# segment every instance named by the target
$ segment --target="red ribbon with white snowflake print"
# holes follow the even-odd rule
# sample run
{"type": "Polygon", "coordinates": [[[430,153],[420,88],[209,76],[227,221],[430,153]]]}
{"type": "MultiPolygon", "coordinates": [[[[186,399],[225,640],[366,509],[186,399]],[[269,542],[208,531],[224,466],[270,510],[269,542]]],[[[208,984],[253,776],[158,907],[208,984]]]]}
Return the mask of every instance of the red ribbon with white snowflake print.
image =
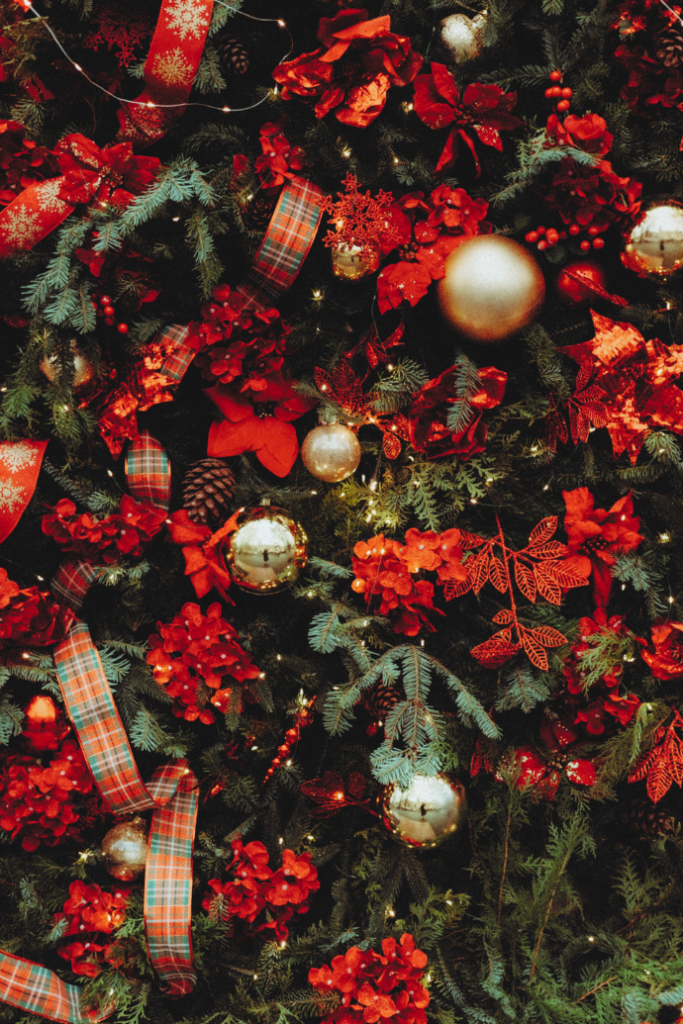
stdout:
{"type": "Polygon", "coordinates": [[[143,74],[145,87],[135,104],[124,104],[119,111],[120,132],[118,138],[150,144],[164,135],[170,122],[183,113],[201,58],[212,15],[213,0],[163,0],[143,74]]]}
{"type": "Polygon", "coordinates": [[[6,539],[15,527],[33,495],[46,446],[48,441],[21,440],[14,442],[0,442],[0,543],[6,539]]]}
{"type": "Polygon", "coordinates": [[[0,212],[0,259],[10,257],[18,252],[30,250],[53,230],[74,210],[73,206],[59,198],[59,193],[65,181],[63,176],[32,184],[25,189],[0,212]]]}

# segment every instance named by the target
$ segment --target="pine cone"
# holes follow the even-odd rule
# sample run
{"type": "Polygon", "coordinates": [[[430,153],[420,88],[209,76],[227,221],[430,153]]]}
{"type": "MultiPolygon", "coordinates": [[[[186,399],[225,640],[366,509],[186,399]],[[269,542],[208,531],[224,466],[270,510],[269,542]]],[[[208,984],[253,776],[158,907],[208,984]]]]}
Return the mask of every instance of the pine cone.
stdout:
{"type": "Polygon", "coordinates": [[[630,805],[625,806],[620,815],[622,822],[643,835],[655,837],[673,830],[674,816],[666,805],[654,804],[648,797],[633,800],[630,805]]]}
{"type": "Polygon", "coordinates": [[[667,68],[677,68],[683,64],[683,31],[680,25],[673,24],[659,32],[653,37],[656,58],[667,68]]]}
{"type": "Polygon", "coordinates": [[[222,72],[226,75],[241,75],[247,72],[249,65],[249,58],[247,49],[239,40],[227,34],[216,41],[216,47],[222,72]]]}
{"type": "Polygon", "coordinates": [[[376,721],[384,721],[389,713],[397,703],[403,699],[403,695],[401,691],[398,687],[393,687],[379,686],[368,693],[364,700],[364,704],[371,717],[376,721]]]}
{"type": "Polygon", "coordinates": [[[227,517],[233,493],[235,477],[231,469],[223,460],[215,458],[205,458],[192,465],[188,470],[183,481],[183,489],[184,505],[191,520],[199,524],[212,526],[227,517]]]}
{"type": "Polygon", "coordinates": [[[265,231],[270,221],[279,197],[280,190],[276,189],[261,190],[257,192],[252,198],[244,202],[241,206],[242,217],[247,228],[252,231],[265,231]]]}

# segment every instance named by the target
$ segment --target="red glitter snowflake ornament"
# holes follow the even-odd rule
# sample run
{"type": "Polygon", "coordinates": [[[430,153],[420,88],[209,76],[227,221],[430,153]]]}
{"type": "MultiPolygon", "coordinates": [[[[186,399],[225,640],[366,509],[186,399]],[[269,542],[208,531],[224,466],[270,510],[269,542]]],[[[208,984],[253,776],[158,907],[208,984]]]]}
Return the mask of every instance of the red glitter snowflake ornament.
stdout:
{"type": "Polygon", "coordinates": [[[343,181],[345,194],[338,193],[337,201],[327,196],[323,201],[323,211],[330,215],[335,230],[328,231],[323,240],[325,246],[330,248],[342,245],[358,247],[365,251],[369,249],[376,251],[381,245],[387,252],[399,242],[400,231],[388,218],[388,210],[394,201],[391,193],[380,191],[374,198],[368,190],[364,193],[359,190],[359,183],[355,175],[348,173],[343,181]]]}

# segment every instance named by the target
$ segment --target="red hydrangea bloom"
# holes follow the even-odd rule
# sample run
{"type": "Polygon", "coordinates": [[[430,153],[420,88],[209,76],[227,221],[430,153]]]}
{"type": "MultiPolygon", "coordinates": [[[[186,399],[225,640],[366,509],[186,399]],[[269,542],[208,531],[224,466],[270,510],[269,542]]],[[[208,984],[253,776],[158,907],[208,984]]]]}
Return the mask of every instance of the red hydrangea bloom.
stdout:
{"type": "Polygon", "coordinates": [[[120,555],[141,555],[144,546],[160,531],[166,519],[166,513],[164,509],[146,502],[137,502],[129,496],[123,495],[118,513],[101,518],[88,513],[77,515],[76,506],[70,499],[61,499],[50,514],[43,517],[42,524],[43,533],[54,538],[63,550],[72,552],[89,561],[103,560],[107,564],[115,563],[120,555]]]}
{"type": "Polygon", "coordinates": [[[626,70],[628,77],[620,91],[620,96],[628,105],[632,113],[643,116],[652,116],[652,106],[659,104],[666,109],[676,107],[680,110],[683,105],[683,74],[680,68],[664,66],[660,61],[650,56],[643,46],[634,46],[622,45],[615,50],[614,58],[626,70]]]}
{"type": "Polygon", "coordinates": [[[413,307],[426,294],[432,281],[442,279],[445,274],[445,259],[462,241],[491,229],[484,221],[489,205],[483,200],[473,199],[462,189],[443,185],[438,187],[426,198],[422,192],[411,193],[401,198],[386,213],[387,228],[382,247],[385,254],[398,247],[400,260],[383,268],[378,278],[378,303],[380,312],[384,313],[406,301],[413,307]]]}
{"type": "Polygon", "coordinates": [[[515,129],[524,123],[512,113],[517,101],[516,93],[505,93],[498,85],[469,84],[461,98],[453,75],[443,64],[432,62],[430,72],[416,77],[414,103],[415,111],[421,120],[431,129],[439,129],[453,125],[435,169],[437,171],[451,167],[458,157],[458,137],[465,143],[472,153],[478,174],[481,169],[475,146],[475,136],[482,143],[502,152],[503,146],[500,131],[515,129]]]}
{"type": "Polygon", "coordinates": [[[159,634],[153,634],[149,640],[151,649],[147,656],[148,663],[153,666],[154,679],[174,698],[173,714],[190,722],[198,719],[207,725],[213,723],[214,715],[208,707],[209,703],[221,710],[236,715],[242,710],[242,685],[245,681],[259,677],[259,670],[237,641],[237,630],[223,618],[220,603],[211,604],[204,616],[197,604],[187,602],[170,624],[157,623],[159,634]]]}
{"type": "Polygon", "coordinates": [[[59,169],[64,178],[59,195],[60,199],[73,204],[83,203],[103,206],[109,203],[116,207],[125,207],[153,181],[161,166],[159,158],[133,155],[132,143],[126,142],[100,149],[93,141],[80,134],[73,134],[62,139],[55,148],[59,169]]]}
{"type": "Polygon", "coordinates": [[[269,374],[264,380],[264,389],[250,392],[250,397],[234,388],[218,385],[205,392],[214,402],[225,418],[210,427],[207,455],[217,457],[229,457],[248,451],[254,451],[259,461],[276,476],[285,477],[292,468],[298,453],[298,441],[295,428],[290,424],[316,405],[315,400],[302,398],[294,390],[295,381],[287,379],[279,372],[269,374]],[[268,405],[274,406],[272,414],[267,411],[268,405]]]}
{"type": "Polygon", "coordinates": [[[302,169],[305,161],[305,152],[300,146],[292,146],[274,123],[267,123],[260,128],[260,140],[262,153],[255,162],[255,169],[258,174],[263,187],[270,188],[281,186],[285,180],[295,177],[294,172],[302,169]]]}
{"type": "Polygon", "coordinates": [[[0,119],[0,205],[4,206],[13,201],[24,189],[54,172],[56,165],[53,155],[49,150],[24,137],[26,130],[25,126],[16,121],[0,119]]]}
{"type": "Polygon", "coordinates": [[[425,452],[431,459],[456,454],[461,461],[467,461],[471,456],[484,450],[488,429],[482,418],[483,411],[499,406],[502,402],[508,375],[494,367],[483,367],[477,371],[481,388],[468,398],[469,409],[460,417],[461,425],[453,429],[449,426],[463,401],[459,398],[456,385],[458,367],[453,367],[424,385],[413,397],[408,416],[411,445],[418,451],[425,452]]]}
{"type": "Polygon", "coordinates": [[[352,1024],[358,1022],[373,1024],[381,1020],[391,1020],[398,1024],[428,1024],[425,1009],[430,1003],[429,992],[420,984],[429,959],[422,950],[416,949],[413,936],[404,932],[398,944],[394,938],[383,939],[381,954],[353,946],[343,955],[335,957],[331,964],[309,970],[309,983],[316,989],[328,995],[335,990],[339,995],[339,1006],[324,1017],[322,1024],[352,1024]]]}
{"type": "Polygon", "coordinates": [[[369,20],[367,9],[342,10],[331,18],[321,18],[317,36],[322,45],[316,50],[279,65],[273,72],[274,79],[283,86],[283,98],[287,100],[296,95],[313,102],[316,115],[320,119],[332,111],[340,122],[357,127],[366,127],[383,111],[389,86],[405,86],[416,77],[423,59],[411,49],[410,40],[392,33],[390,16],[384,16],[369,20]]]}
{"type": "Polygon", "coordinates": [[[128,893],[123,887],[119,887],[112,893],[102,889],[96,884],[88,885],[77,879],[69,888],[70,897],[65,901],[62,913],[55,915],[55,923],[68,922],[62,934],[66,936],[78,936],[78,941],[70,942],[58,950],[60,957],[71,961],[71,968],[77,974],[96,978],[101,972],[103,963],[109,961],[110,945],[102,943],[103,937],[111,934],[123,925],[126,916],[125,911],[128,893]]]}
{"type": "Polygon", "coordinates": [[[537,185],[537,189],[551,208],[557,211],[565,224],[576,223],[581,227],[592,227],[597,234],[603,232],[612,224],[634,216],[639,210],[642,184],[632,179],[618,176],[608,161],[602,159],[592,167],[577,163],[570,155],[560,161],[559,168],[550,172],[537,185]]]}
{"type": "Polygon", "coordinates": [[[12,644],[44,646],[57,642],[64,638],[74,618],[74,612],[67,606],[57,601],[49,591],[41,591],[36,587],[19,590],[17,584],[6,578],[5,570],[0,570],[5,576],[4,582],[0,579],[0,642],[5,641],[12,644]]]}
{"type": "Polygon", "coordinates": [[[50,753],[45,767],[37,758],[6,752],[0,757],[0,828],[21,838],[22,846],[26,851],[33,851],[41,844],[53,846],[69,835],[77,835],[73,827],[79,818],[75,796],[89,794],[93,787],[93,781],[78,745],[73,739],[67,738],[58,750],[50,753]]]}
{"type": "Polygon", "coordinates": [[[231,843],[235,857],[227,869],[232,877],[224,882],[214,878],[209,881],[210,892],[206,893],[202,905],[209,913],[226,921],[235,917],[254,925],[253,933],[273,928],[278,941],[286,941],[289,933],[286,925],[295,911],[302,913],[307,912],[310,894],[320,888],[316,868],[310,863],[310,854],[305,853],[297,857],[292,850],[283,850],[282,868],[274,872],[269,865],[269,855],[264,845],[257,841],[242,845],[241,836],[231,843]],[[257,918],[263,913],[265,917],[257,923],[257,918]]]}
{"type": "Polygon", "coordinates": [[[666,621],[652,625],[651,635],[654,652],[647,650],[642,651],[642,657],[650,667],[655,678],[663,680],[679,677],[683,674],[683,623],[666,621]]]}
{"type": "Polygon", "coordinates": [[[212,302],[202,307],[202,323],[194,326],[193,341],[201,347],[196,362],[207,380],[229,384],[243,377],[240,390],[264,391],[268,386],[267,375],[280,370],[282,366],[288,330],[279,318],[279,312],[275,309],[256,310],[248,307],[247,299],[227,285],[220,285],[213,289],[212,302]]]}
{"type": "Polygon", "coordinates": [[[0,567],[0,609],[6,608],[12,599],[18,596],[20,592],[18,584],[8,578],[8,572],[4,569],[0,567]]]}
{"type": "Polygon", "coordinates": [[[620,499],[608,510],[594,508],[594,498],[589,489],[584,487],[563,493],[566,509],[564,524],[571,554],[580,553],[590,557],[594,575],[595,600],[598,607],[606,607],[611,589],[612,578],[609,567],[615,564],[617,554],[635,550],[644,538],[639,534],[640,520],[633,515],[633,502],[630,494],[620,499]]]}

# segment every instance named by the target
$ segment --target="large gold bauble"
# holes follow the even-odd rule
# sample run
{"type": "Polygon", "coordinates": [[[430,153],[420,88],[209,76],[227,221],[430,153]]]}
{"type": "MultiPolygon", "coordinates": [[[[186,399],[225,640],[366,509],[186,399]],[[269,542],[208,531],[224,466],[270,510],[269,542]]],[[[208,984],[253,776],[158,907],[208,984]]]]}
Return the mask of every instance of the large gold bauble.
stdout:
{"type": "Polygon", "coordinates": [[[307,561],[307,537],[302,527],[284,509],[268,504],[263,504],[243,512],[238,521],[238,528],[227,538],[223,553],[230,576],[237,586],[255,593],[275,593],[287,588],[296,580],[307,561]]]}
{"type": "Polygon", "coordinates": [[[542,304],[545,293],[545,282],[539,266],[531,255],[520,245],[507,237],[491,235],[472,238],[459,245],[446,259],[445,278],[439,282],[438,295],[443,315],[451,324],[470,337],[484,342],[501,340],[513,334],[532,320],[542,304]]]}
{"type": "Polygon", "coordinates": [[[462,828],[467,818],[467,803],[465,787],[461,782],[441,773],[435,776],[415,775],[407,789],[402,788],[395,783],[382,787],[379,797],[380,810],[385,827],[405,844],[415,848],[429,848],[437,845],[450,835],[462,828]]]}
{"type": "Polygon", "coordinates": [[[647,274],[659,277],[667,277],[683,266],[683,204],[674,200],[662,197],[651,199],[643,204],[639,213],[623,234],[624,249],[621,255],[622,262],[628,269],[640,274],[647,274]]]}
{"type": "Polygon", "coordinates": [[[339,242],[331,248],[332,270],[336,277],[348,280],[357,280],[378,269],[380,261],[380,255],[378,250],[371,246],[360,247],[355,245],[339,242]]]}
{"type": "Polygon", "coordinates": [[[361,456],[360,444],[354,433],[345,425],[336,423],[318,425],[306,436],[301,449],[302,460],[309,473],[317,479],[330,483],[340,482],[352,474],[358,467],[361,456]]]}
{"type": "Polygon", "coordinates": [[[461,64],[480,55],[483,45],[483,32],[486,21],[486,16],[481,14],[471,18],[461,13],[455,13],[444,18],[441,22],[441,40],[445,47],[456,64],[461,64]]]}
{"type": "MultiPolygon", "coordinates": [[[[91,381],[94,371],[92,363],[79,347],[76,338],[71,338],[69,345],[73,358],[73,377],[71,383],[72,390],[75,391],[83,387],[91,381]]],[[[62,364],[58,353],[54,353],[49,356],[44,356],[39,365],[41,371],[49,381],[53,382],[62,375],[62,364]]]]}
{"type": "Polygon", "coordinates": [[[130,821],[118,824],[107,832],[102,842],[101,849],[104,865],[109,874],[121,881],[131,881],[141,875],[145,870],[147,857],[148,843],[146,827],[142,818],[136,817],[130,821]]]}

